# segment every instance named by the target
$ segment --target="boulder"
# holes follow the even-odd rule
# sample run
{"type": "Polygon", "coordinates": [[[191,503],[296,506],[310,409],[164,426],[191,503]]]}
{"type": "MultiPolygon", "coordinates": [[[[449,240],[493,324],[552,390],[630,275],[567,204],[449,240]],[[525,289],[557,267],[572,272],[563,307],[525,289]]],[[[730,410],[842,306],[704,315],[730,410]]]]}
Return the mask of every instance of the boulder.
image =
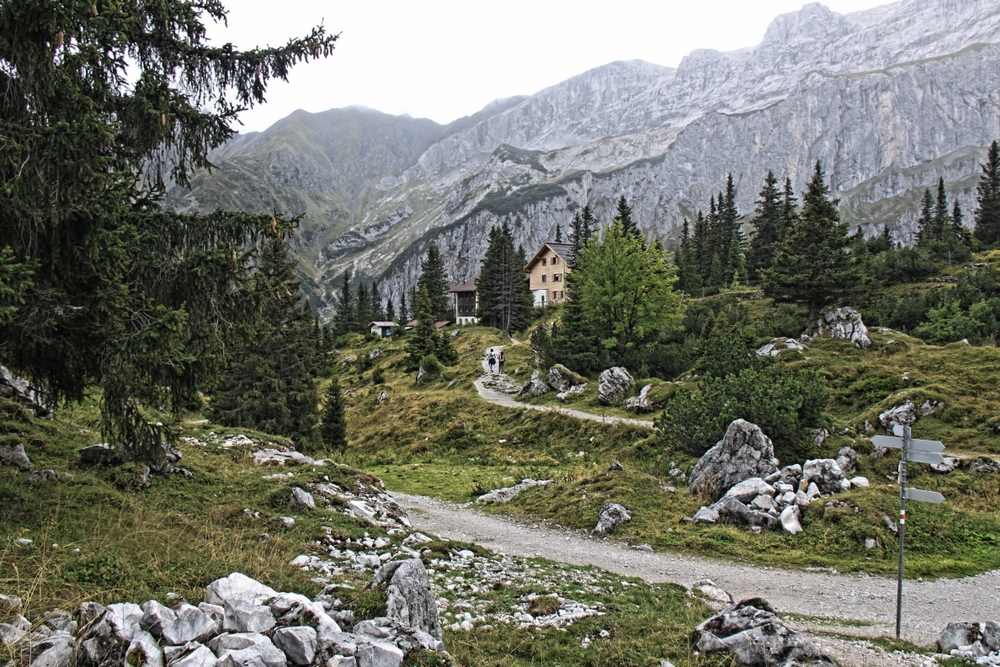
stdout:
{"type": "Polygon", "coordinates": [[[141,631],[140,623],[144,613],[138,605],[131,603],[117,603],[109,605],[106,609],[105,618],[110,624],[116,636],[124,642],[130,642],[137,631],[141,631]]]}
{"type": "Polygon", "coordinates": [[[827,334],[836,339],[851,341],[860,349],[867,349],[871,344],[867,328],[863,322],[860,313],[851,307],[842,307],[825,313],[816,323],[819,335],[827,334]]]}
{"type": "Polygon", "coordinates": [[[317,631],[311,627],[305,626],[290,627],[280,628],[273,633],[272,640],[276,647],[283,651],[290,662],[296,665],[310,665],[315,657],[317,648],[317,631]]]}
{"type": "Polygon", "coordinates": [[[801,478],[798,489],[804,491],[810,496],[809,486],[814,483],[818,489],[819,494],[828,494],[839,493],[842,489],[841,482],[845,480],[845,475],[835,459],[817,459],[805,461],[801,478]]]}
{"type": "Polygon", "coordinates": [[[315,501],[312,495],[299,487],[294,487],[291,493],[289,501],[289,506],[296,509],[310,510],[315,509],[315,501]]]}
{"type": "Polygon", "coordinates": [[[733,603],[732,597],[727,591],[717,586],[711,579],[704,579],[692,584],[691,588],[707,598],[714,601],[729,605],[733,603]]]}
{"type": "Polygon", "coordinates": [[[790,534],[794,535],[802,531],[802,527],[800,521],[800,508],[796,505],[792,504],[785,507],[779,517],[779,521],[784,530],[790,534]]]}
{"type": "Polygon", "coordinates": [[[56,397],[33,385],[25,379],[21,378],[4,366],[0,364],[0,396],[11,396],[36,416],[43,417],[54,411],[58,404],[56,397]]]}
{"type": "Polygon", "coordinates": [[[778,524],[777,518],[768,513],[751,509],[737,499],[730,497],[726,497],[716,503],[712,507],[717,510],[719,518],[718,523],[734,525],[740,527],[758,527],[762,529],[774,529],[778,524]]]}
{"type": "Polygon", "coordinates": [[[926,400],[920,407],[920,411],[923,416],[928,416],[936,414],[940,412],[944,409],[945,405],[944,401],[936,401],[926,400]]]}
{"type": "Polygon", "coordinates": [[[805,350],[805,346],[797,340],[792,338],[775,338],[773,341],[762,346],[756,350],[756,355],[761,356],[776,357],[784,350],[794,350],[801,353],[805,350]]]}
{"type": "Polygon", "coordinates": [[[990,458],[976,457],[978,458],[971,459],[968,464],[968,469],[974,472],[987,474],[1000,472],[1000,462],[990,458]]]}
{"type": "Polygon", "coordinates": [[[692,471],[688,486],[691,493],[708,495],[713,501],[720,498],[732,487],[742,481],[755,477],[765,478],[777,470],[778,462],[773,453],[773,446],[769,438],[755,425],[739,418],[730,424],[724,438],[702,456],[692,471]]]}
{"type": "Polygon", "coordinates": [[[613,405],[621,403],[630,390],[634,382],[632,377],[624,367],[612,367],[602,372],[599,377],[598,386],[598,402],[605,405],[613,405]]]}
{"type": "Polygon", "coordinates": [[[423,562],[418,558],[399,561],[391,561],[382,566],[375,574],[374,584],[386,586],[387,598],[387,616],[405,627],[412,628],[425,632],[439,641],[443,636],[435,597],[423,562]]]}
{"type": "Polygon", "coordinates": [[[161,604],[154,600],[149,600],[140,607],[144,612],[139,625],[142,630],[150,633],[154,637],[159,639],[162,635],[163,627],[173,624],[176,620],[176,612],[172,609],[161,604]]]}
{"type": "Polygon", "coordinates": [[[74,660],[75,640],[68,634],[58,633],[33,642],[27,649],[21,653],[21,664],[26,664],[30,667],[72,667],[74,660]]]}
{"type": "Polygon", "coordinates": [[[745,504],[760,495],[764,495],[773,497],[775,494],[775,489],[759,477],[753,477],[742,481],[732,487],[726,492],[724,497],[730,497],[735,498],[745,504]]]}
{"type": "Polygon", "coordinates": [[[852,488],[868,488],[870,484],[869,480],[865,477],[861,476],[857,476],[850,479],[849,481],[852,488]]]}
{"type": "Polygon", "coordinates": [[[115,448],[106,443],[101,443],[95,445],[84,447],[79,450],[81,463],[89,465],[115,465],[124,461],[115,448]]]}
{"type": "Polygon", "coordinates": [[[235,598],[225,600],[224,607],[223,629],[228,632],[245,633],[257,633],[262,634],[271,630],[276,625],[274,617],[269,607],[235,598]]]}
{"type": "Polygon", "coordinates": [[[284,653],[274,646],[270,639],[263,634],[248,633],[218,635],[209,645],[215,652],[219,660],[219,667],[287,667],[286,657],[284,653]]]}
{"type": "Polygon", "coordinates": [[[947,653],[953,649],[969,645],[979,640],[981,635],[979,622],[950,622],[937,638],[937,645],[940,652],[947,653]]]}
{"type": "Polygon", "coordinates": [[[943,462],[936,464],[930,464],[931,469],[940,473],[949,473],[959,468],[961,464],[961,459],[954,457],[943,457],[943,462]]]}
{"type": "Polygon", "coordinates": [[[783,623],[775,610],[762,598],[752,598],[730,606],[714,615],[696,627],[693,637],[697,648],[702,654],[729,653],[734,664],[747,667],[763,667],[771,665],[809,665],[815,667],[835,667],[835,662],[816,645],[805,640],[783,623]]]}
{"type": "Polygon", "coordinates": [[[693,523],[718,523],[720,518],[718,510],[713,507],[702,506],[695,514],[692,519],[693,523]]]}
{"type": "Polygon", "coordinates": [[[605,503],[602,507],[599,513],[599,520],[592,532],[596,535],[602,537],[612,532],[614,528],[621,524],[631,521],[632,517],[631,513],[623,506],[617,503],[605,503]]]}
{"type": "Polygon", "coordinates": [[[652,384],[646,384],[641,390],[637,397],[629,397],[625,403],[625,409],[631,411],[639,413],[642,412],[648,412],[653,409],[650,403],[649,397],[649,393],[652,388],[652,384]]]}
{"type": "Polygon", "coordinates": [[[182,646],[190,642],[205,642],[219,632],[224,620],[224,609],[220,620],[200,609],[191,605],[184,604],[178,609],[174,621],[163,626],[161,635],[162,643],[174,646],[182,646]]]}
{"type": "Polygon", "coordinates": [[[907,400],[906,402],[882,412],[878,417],[879,421],[886,429],[891,431],[894,426],[899,425],[911,425],[917,420],[917,411],[916,407],[911,401],[907,400]]]}
{"type": "Polygon", "coordinates": [[[852,474],[857,471],[858,461],[858,454],[853,448],[846,446],[840,449],[837,454],[836,461],[841,470],[845,476],[852,474]]]}
{"type": "Polygon", "coordinates": [[[170,657],[167,661],[167,667],[216,667],[218,660],[214,653],[205,645],[198,643],[192,643],[183,647],[181,651],[170,657]]]}
{"type": "Polygon", "coordinates": [[[275,590],[240,573],[232,573],[227,577],[221,578],[211,583],[206,589],[205,602],[211,605],[223,606],[228,599],[238,599],[256,604],[260,604],[277,595],[275,590]]]}
{"type": "Polygon", "coordinates": [[[402,663],[404,655],[402,650],[392,644],[379,642],[373,642],[358,645],[356,654],[354,656],[357,663],[357,667],[399,667],[402,663]]]}
{"type": "Polygon", "coordinates": [[[993,621],[988,621],[983,624],[982,635],[982,641],[990,651],[1000,651],[1000,623],[993,621]]]}
{"type": "Polygon", "coordinates": [[[31,472],[26,478],[26,482],[33,485],[44,483],[50,481],[54,481],[60,479],[60,473],[54,470],[48,469],[31,472]]]}
{"type": "Polygon", "coordinates": [[[317,461],[297,451],[285,451],[269,448],[253,452],[252,459],[254,464],[259,466],[278,465],[316,465],[317,461]]]}
{"type": "Polygon", "coordinates": [[[418,369],[416,377],[415,382],[418,385],[422,384],[425,378],[428,374],[428,371],[421,366],[418,369]]]}
{"type": "Polygon", "coordinates": [[[538,397],[550,391],[549,385],[541,379],[539,371],[537,369],[533,371],[530,379],[523,385],[518,394],[520,396],[538,397]]]}
{"type": "Polygon", "coordinates": [[[581,391],[587,387],[589,383],[584,377],[572,371],[560,364],[556,364],[549,369],[547,377],[547,383],[553,390],[558,392],[581,391]]]}
{"type": "Polygon", "coordinates": [[[154,637],[147,632],[139,630],[135,634],[127,650],[124,664],[134,667],[164,667],[164,659],[163,654],[154,637]]]}
{"type": "Polygon", "coordinates": [[[23,442],[11,445],[0,445],[0,463],[17,467],[24,470],[31,470],[32,464],[25,452],[23,442]]]}
{"type": "Polygon", "coordinates": [[[370,360],[374,360],[378,358],[383,354],[384,350],[381,348],[375,348],[370,352],[368,356],[370,360]]]}

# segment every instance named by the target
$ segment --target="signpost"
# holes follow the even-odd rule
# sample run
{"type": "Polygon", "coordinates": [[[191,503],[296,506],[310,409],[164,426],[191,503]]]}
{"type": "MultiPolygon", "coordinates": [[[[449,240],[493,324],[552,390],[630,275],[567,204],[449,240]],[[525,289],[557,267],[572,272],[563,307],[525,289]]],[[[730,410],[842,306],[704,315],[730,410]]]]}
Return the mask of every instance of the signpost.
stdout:
{"type": "Polygon", "coordinates": [[[898,448],[902,450],[899,471],[900,493],[900,511],[898,541],[899,551],[896,622],[896,639],[900,638],[901,628],[901,610],[903,575],[904,540],[907,499],[937,504],[943,502],[944,498],[940,493],[906,487],[907,461],[935,464],[943,463],[944,459],[939,453],[945,448],[942,442],[928,440],[912,439],[910,426],[895,425],[892,432],[901,437],[883,436],[874,436],[870,439],[874,445],[880,447],[898,448]]]}

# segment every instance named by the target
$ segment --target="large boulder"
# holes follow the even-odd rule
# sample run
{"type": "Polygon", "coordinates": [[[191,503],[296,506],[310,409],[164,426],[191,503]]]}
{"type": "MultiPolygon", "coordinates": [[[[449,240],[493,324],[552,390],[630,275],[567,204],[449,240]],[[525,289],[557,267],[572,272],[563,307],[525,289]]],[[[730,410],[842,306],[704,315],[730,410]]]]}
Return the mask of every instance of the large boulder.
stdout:
{"type": "Polygon", "coordinates": [[[529,478],[514,486],[496,489],[480,496],[476,499],[476,503],[481,504],[485,504],[507,502],[512,499],[525,490],[536,487],[551,484],[554,480],[535,480],[529,478]]]}
{"type": "Polygon", "coordinates": [[[554,390],[558,392],[581,391],[588,386],[588,381],[582,376],[570,370],[561,364],[556,364],[549,369],[547,377],[547,384],[554,390]]]}
{"type": "Polygon", "coordinates": [[[292,627],[280,628],[274,632],[272,639],[273,643],[284,652],[290,662],[296,665],[310,665],[315,657],[317,648],[317,631],[311,627],[305,626],[296,626],[292,627]]]}
{"type": "Polygon", "coordinates": [[[264,634],[273,629],[276,623],[273,615],[269,607],[230,597],[224,604],[224,614],[223,629],[228,632],[245,633],[255,633],[264,634]]]}
{"type": "Polygon", "coordinates": [[[978,622],[950,622],[938,637],[937,642],[938,649],[943,653],[947,653],[953,649],[969,645],[980,639],[981,634],[980,630],[980,626],[978,622]]]}
{"type": "Polygon", "coordinates": [[[902,404],[889,409],[881,413],[878,418],[880,422],[886,429],[891,431],[895,425],[911,425],[917,420],[918,416],[916,406],[908,400],[902,404]]]}
{"type": "Polygon", "coordinates": [[[33,385],[25,379],[21,378],[4,366],[0,364],[0,396],[9,396],[21,404],[36,416],[43,417],[56,409],[58,402],[54,396],[33,385]]]}
{"type": "Polygon", "coordinates": [[[241,573],[236,572],[214,581],[206,587],[205,602],[212,605],[223,606],[226,600],[233,598],[242,600],[256,604],[261,604],[278,594],[275,590],[241,573]]]}
{"type": "Polygon", "coordinates": [[[533,371],[531,378],[522,386],[518,394],[520,396],[538,397],[550,391],[549,385],[541,379],[539,371],[537,369],[533,371]]]}
{"type": "Polygon", "coordinates": [[[287,667],[287,662],[285,654],[275,646],[266,635],[254,633],[220,634],[209,643],[209,647],[214,650],[219,662],[219,667],[287,667]]]}
{"type": "Polygon", "coordinates": [[[32,464],[25,452],[23,443],[0,445],[0,463],[17,467],[24,470],[31,470],[32,464]]]}
{"type": "Polygon", "coordinates": [[[704,654],[729,653],[735,665],[747,667],[764,667],[772,665],[808,665],[816,667],[835,667],[835,662],[816,645],[805,640],[793,630],[784,625],[776,611],[762,598],[754,598],[739,602],[717,613],[695,628],[694,637],[697,649],[704,654]]]}
{"type": "Polygon", "coordinates": [[[772,443],[759,427],[742,419],[737,419],[730,424],[724,438],[702,456],[692,472],[689,482],[689,489],[692,493],[708,495],[713,501],[719,499],[732,487],[740,482],[755,477],[765,478],[778,470],[778,461],[774,456],[772,443]]]}
{"type": "Polygon", "coordinates": [[[648,412],[653,409],[650,402],[649,395],[652,385],[648,384],[643,387],[638,396],[626,398],[625,407],[626,410],[633,411],[638,413],[643,412],[648,412]]]}
{"type": "Polygon", "coordinates": [[[414,558],[400,561],[391,561],[382,566],[376,573],[373,583],[386,586],[387,598],[387,616],[404,626],[425,632],[439,640],[443,637],[436,602],[425,567],[420,559],[414,558]]]}
{"type": "Polygon", "coordinates": [[[732,497],[725,497],[711,507],[718,512],[718,523],[734,525],[740,527],[758,527],[762,529],[773,529],[777,527],[778,521],[776,517],[766,512],[749,508],[743,503],[732,497]]]}
{"type": "Polygon", "coordinates": [[[853,342],[857,348],[867,349],[871,344],[867,328],[863,322],[860,313],[851,307],[842,307],[828,312],[817,321],[816,325],[820,335],[827,333],[834,338],[853,342]]]}
{"type": "Polygon", "coordinates": [[[593,531],[593,534],[602,537],[610,533],[616,527],[621,524],[631,521],[632,517],[631,513],[623,506],[617,503],[605,503],[602,507],[599,514],[599,520],[593,531]]]}
{"type": "Polygon", "coordinates": [[[621,403],[630,390],[634,382],[633,378],[624,367],[612,367],[602,372],[599,377],[598,390],[598,401],[605,405],[613,405],[621,403]]]}

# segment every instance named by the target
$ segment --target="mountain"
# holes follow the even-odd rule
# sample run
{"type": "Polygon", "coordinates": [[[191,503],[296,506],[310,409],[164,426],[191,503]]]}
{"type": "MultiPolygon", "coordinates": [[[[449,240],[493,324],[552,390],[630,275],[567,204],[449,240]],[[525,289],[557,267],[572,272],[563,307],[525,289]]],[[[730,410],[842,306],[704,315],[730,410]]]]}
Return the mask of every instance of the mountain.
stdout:
{"type": "Polygon", "coordinates": [[[1000,6],[989,0],[905,0],[842,16],[817,3],[775,18],[758,46],[731,52],[695,50],[674,69],[640,61],[617,62],[596,68],[532,95],[494,102],[476,114],[447,125],[355,107],[311,114],[299,110],[262,133],[238,136],[210,156],[218,169],[197,175],[190,190],[172,189],[167,205],[178,210],[229,208],[306,215],[294,248],[318,305],[330,305],[338,276],[346,269],[383,280],[382,294],[398,294],[416,281],[420,258],[430,242],[439,244],[453,282],[476,273],[490,227],[506,219],[528,251],[554,236],[557,223],[565,230],[574,212],[588,202],[602,222],[609,222],[616,198],[625,193],[642,228],[666,241],[723,187],[727,172],[734,175],[740,212],[749,214],[768,169],[801,189],[819,159],[846,221],[872,235],[887,225],[897,241],[912,242],[921,192],[943,176],[950,198],[959,198],[970,222],[977,176],[987,145],[1000,134],[1000,6]]]}

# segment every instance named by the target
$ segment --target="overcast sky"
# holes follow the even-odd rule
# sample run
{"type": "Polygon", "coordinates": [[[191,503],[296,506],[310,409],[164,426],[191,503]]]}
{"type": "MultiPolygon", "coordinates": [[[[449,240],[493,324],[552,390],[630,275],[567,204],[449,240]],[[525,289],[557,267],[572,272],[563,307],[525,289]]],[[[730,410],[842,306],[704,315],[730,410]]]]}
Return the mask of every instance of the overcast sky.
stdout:
{"type": "MultiPolygon", "coordinates": [[[[299,108],[314,112],[357,104],[392,114],[407,114],[444,123],[474,113],[495,99],[536,92],[592,68],[617,60],[639,59],[675,67],[684,55],[699,47],[727,51],[758,44],[773,17],[802,8],[803,0],[602,0],[508,0],[504,2],[384,0],[227,0],[228,25],[209,28],[213,43],[231,42],[241,48],[283,44],[291,37],[304,35],[312,26],[323,22],[329,32],[342,33],[334,53],[329,59],[298,64],[287,83],[275,82],[269,87],[266,104],[242,114],[243,132],[263,129],[299,108]]],[[[886,0],[830,0],[824,3],[834,11],[847,13],[885,4],[886,0]]]]}

